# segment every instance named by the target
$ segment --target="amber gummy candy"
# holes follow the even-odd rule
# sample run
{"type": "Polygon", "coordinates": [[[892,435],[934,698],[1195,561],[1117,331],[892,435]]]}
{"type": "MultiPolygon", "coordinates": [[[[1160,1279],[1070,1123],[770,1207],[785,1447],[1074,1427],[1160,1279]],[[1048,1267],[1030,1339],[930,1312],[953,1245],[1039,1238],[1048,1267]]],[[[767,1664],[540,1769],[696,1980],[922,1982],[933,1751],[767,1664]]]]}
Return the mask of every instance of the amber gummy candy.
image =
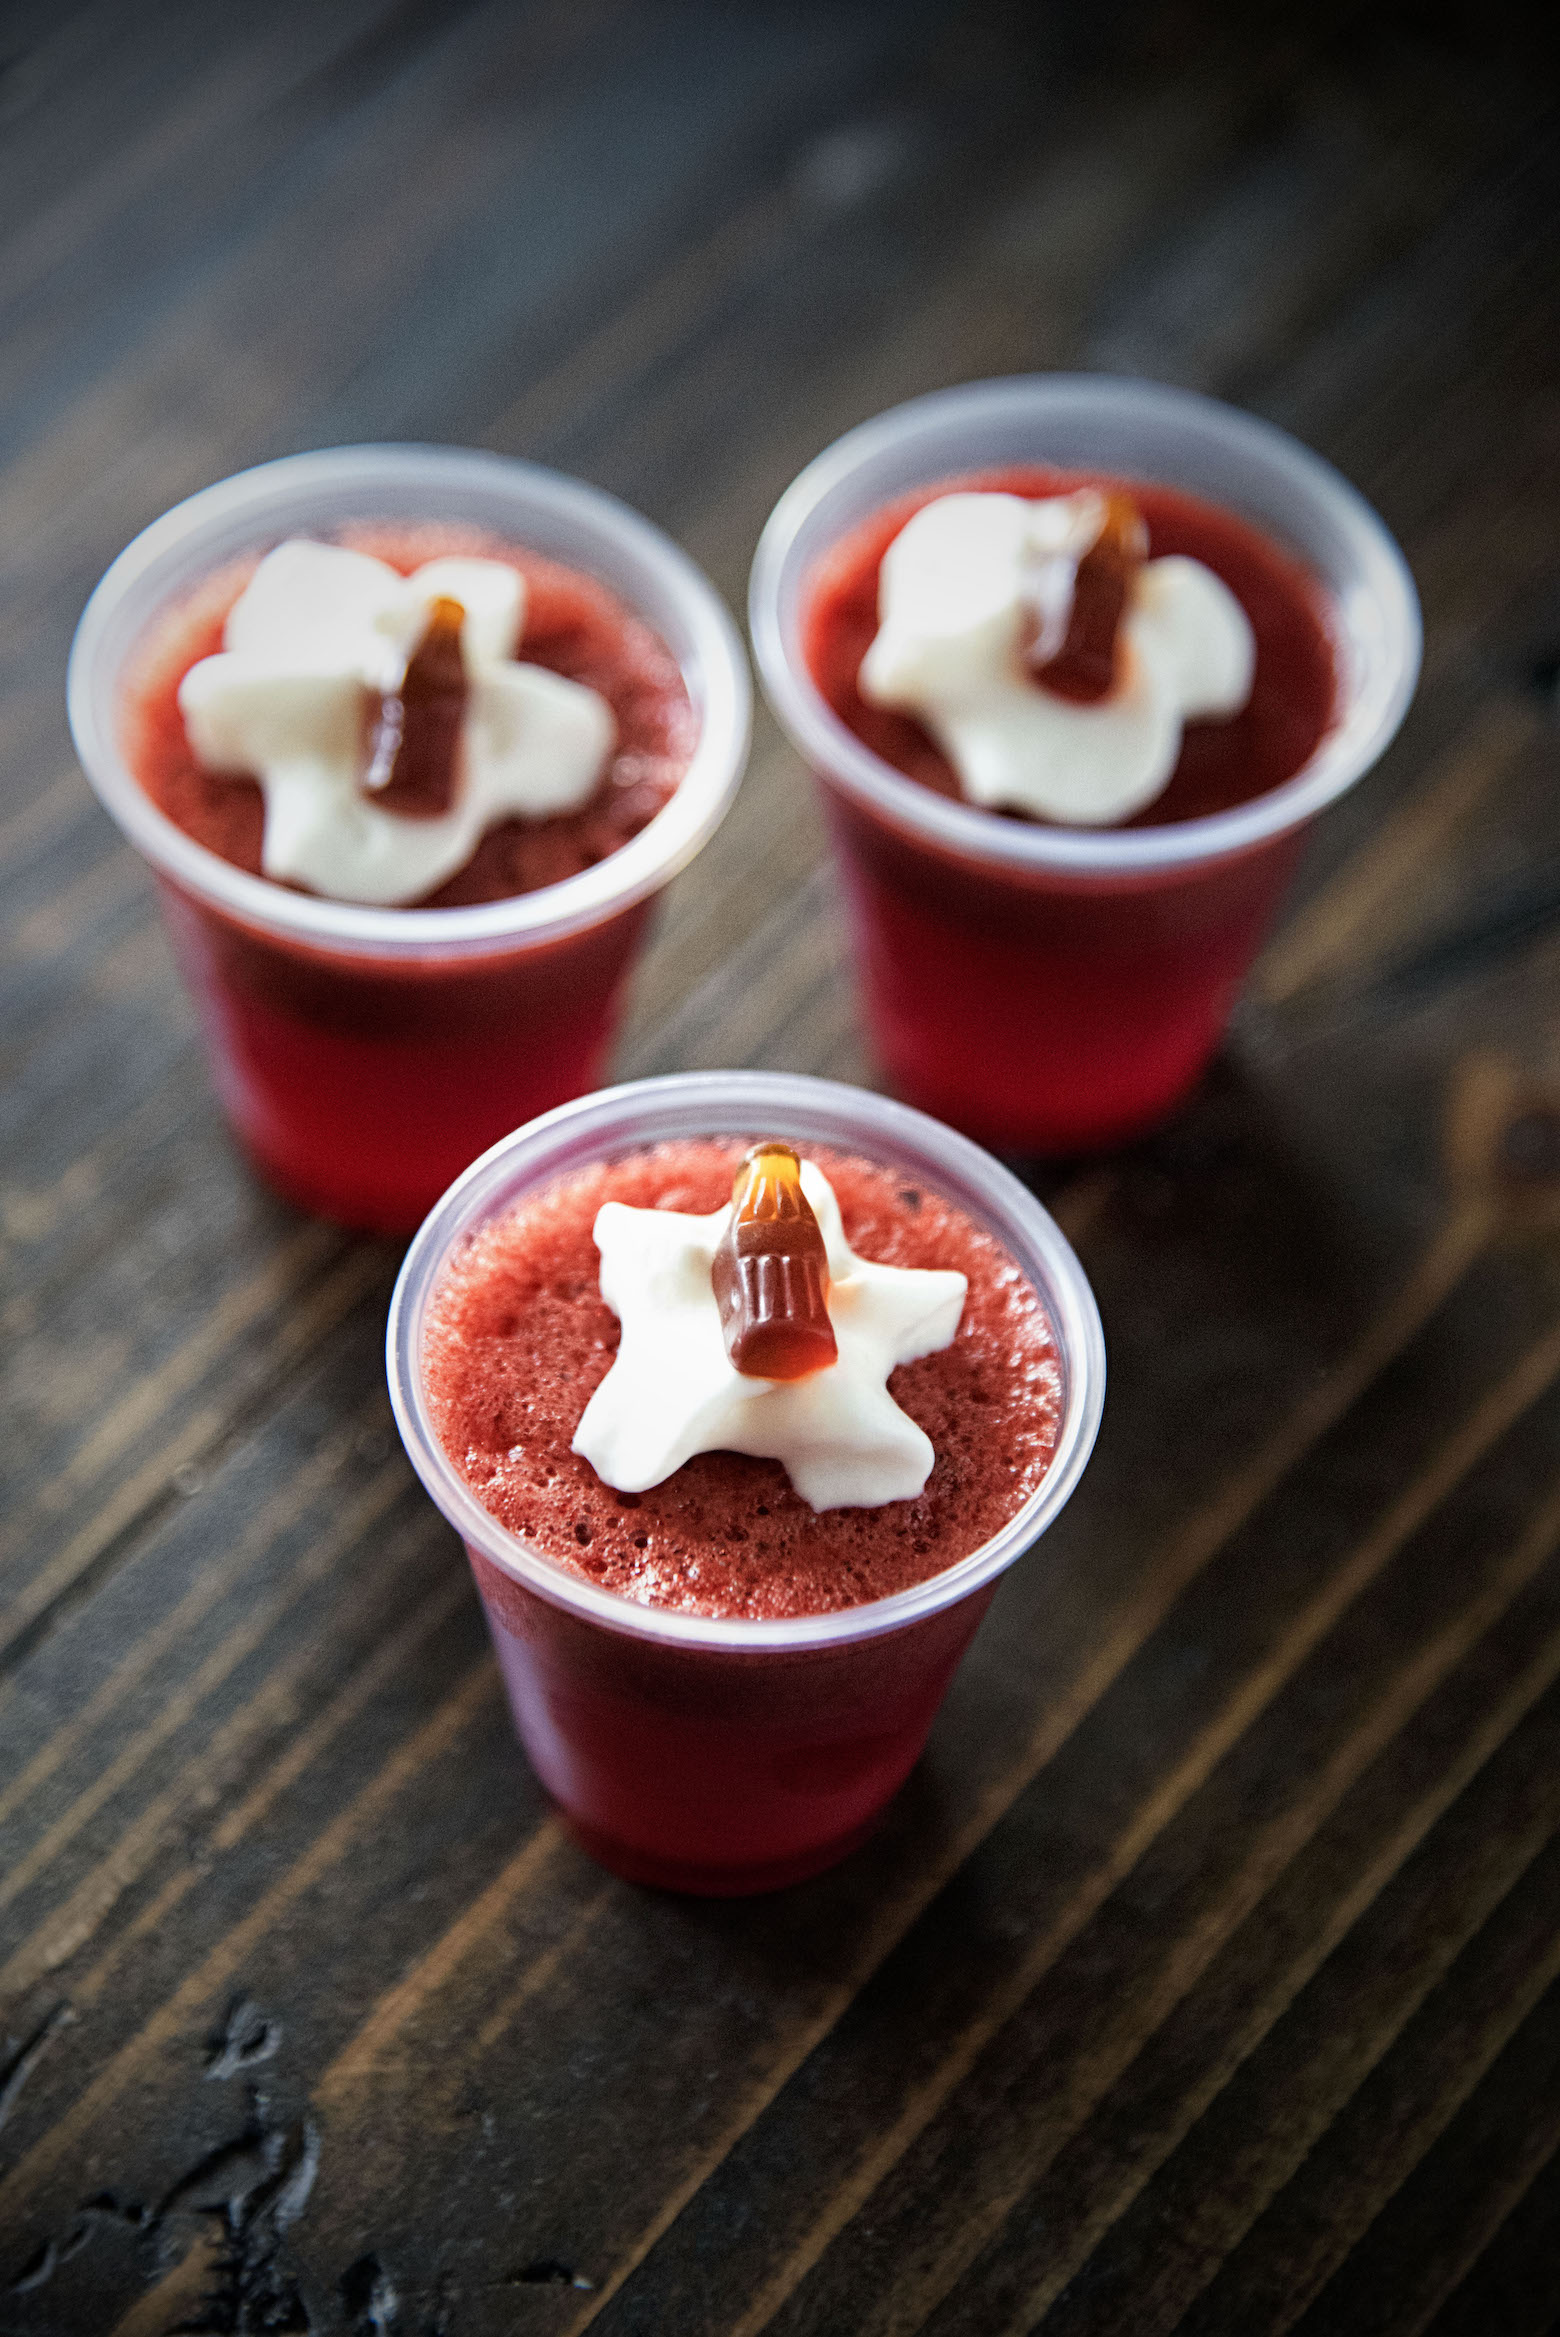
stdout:
{"type": "Polygon", "coordinates": [[[426,628],[412,653],[398,691],[383,694],[372,730],[364,792],[384,809],[409,817],[440,818],[451,808],[456,783],[461,728],[468,692],[461,638],[465,612],[459,600],[441,596],[434,600],[426,628]]]}
{"type": "Polygon", "coordinates": [[[1030,652],[1027,661],[1034,678],[1060,695],[1080,702],[1096,702],[1109,694],[1116,682],[1118,632],[1132,588],[1148,554],[1146,526],[1132,498],[1116,490],[1105,495],[1105,511],[1098,536],[1077,565],[1072,603],[1065,635],[1056,652],[1042,663],[1030,652]]]}
{"type": "Polygon", "coordinates": [[[770,1141],[752,1147],[734,1179],[732,1219],[713,1260],[712,1275],[728,1356],[739,1374],[786,1381],[801,1378],[836,1361],[837,1343],[827,1310],[829,1279],[824,1238],[801,1184],[799,1158],[791,1146],[770,1141]]]}

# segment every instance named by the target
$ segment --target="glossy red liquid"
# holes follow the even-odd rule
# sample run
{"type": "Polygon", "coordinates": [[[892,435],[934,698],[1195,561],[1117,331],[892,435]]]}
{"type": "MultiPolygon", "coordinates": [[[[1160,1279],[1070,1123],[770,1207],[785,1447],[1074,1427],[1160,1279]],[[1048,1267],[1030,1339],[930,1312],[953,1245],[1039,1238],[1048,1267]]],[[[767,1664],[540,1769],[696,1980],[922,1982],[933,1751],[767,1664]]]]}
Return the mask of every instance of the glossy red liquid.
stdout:
{"type": "Polygon", "coordinates": [[[551,1560],[620,1598],[621,1627],[579,1618],[470,1550],[521,1736],[538,1772],[587,1848],[620,1873],[673,1888],[720,1893],[764,1889],[825,1867],[867,1834],[915,1761],[952,1673],[992,1595],[989,1587],[908,1627],[841,1646],[774,1652],[678,1648],[635,1632],[634,1604],[756,1620],[849,1608],[925,1579],[964,1558],[1002,1527],[1045,1476],[1059,1427],[1063,1386],[1051,1331],[1038,1299],[1000,1247],[939,1198],[863,1161],[819,1155],[840,1199],[848,1236],[865,1256],[966,1270],[971,1292],[953,1345],[892,1375],[895,1398],[929,1430],[939,1458],[918,1501],[814,1513],[794,1494],[779,1463],[705,1453],[641,1496],[616,1494],[568,1447],[575,1422],[613,1358],[617,1324],[600,1299],[590,1226],[603,1199],[705,1211],[729,1194],[739,1144],[678,1143],[562,1180],[477,1234],[452,1262],[431,1301],[424,1345],[425,1392],[441,1442],[483,1506],[551,1560]]]}
{"type": "MultiPolygon", "coordinates": [[[[170,937],[204,1024],[216,1086],[235,1129],[267,1181],[295,1204],[351,1225],[396,1235],[412,1231],[453,1178],[493,1142],[538,1113],[601,1084],[624,985],[653,905],[641,901],[560,942],[499,947],[477,958],[435,954],[417,961],[309,948],[226,914],[161,880],[170,937]]],[[[615,706],[619,744],[599,790],[578,812],[537,822],[506,820],[487,833],[469,863],[419,906],[456,907],[539,890],[607,857],[646,825],[673,792],[696,744],[696,719],[679,671],[664,645],[602,587],[553,563],[456,530],[354,530],[347,540],[405,570],[446,550],[509,558],[528,578],[525,656],[597,687],[615,706]]],[[[259,875],[263,804],[256,782],[205,772],[190,754],[175,696],[185,670],[220,646],[222,624],[251,567],[235,567],[212,579],[155,627],[126,686],[123,743],[132,771],[166,814],[218,856],[259,875]]]]}
{"type": "MultiPolygon", "coordinates": [[[[1121,1141],[1154,1124],[1187,1092],[1213,1051],[1300,848],[1295,833],[1205,866],[1134,878],[1033,873],[942,851],[827,783],[825,803],[838,847],[872,1036],[897,1088],[912,1101],[1004,1150],[1066,1153],[1121,1141]]],[[[1126,483],[1148,525],[1150,557],[1186,553],[1218,572],[1243,604],[1256,636],[1256,672],[1249,705],[1229,721],[1189,723],[1170,785],[1130,826],[1156,826],[1203,817],[1266,793],[1300,771],[1336,718],[1338,686],[1329,605],[1315,577],[1234,514],[1166,487],[1126,483]]],[[[920,785],[957,797],[957,779],[937,746],[913,719],[865,703],[855,685],[860,662],[877,629],[877,574],[885,548],[917,507],[957,486],[1037,495],[1123,482],[1025,469],[938,483],[871,516],[831,551],[813,576],[804,616],[804,655],[819,690],[864,744],[920,785]]]]}

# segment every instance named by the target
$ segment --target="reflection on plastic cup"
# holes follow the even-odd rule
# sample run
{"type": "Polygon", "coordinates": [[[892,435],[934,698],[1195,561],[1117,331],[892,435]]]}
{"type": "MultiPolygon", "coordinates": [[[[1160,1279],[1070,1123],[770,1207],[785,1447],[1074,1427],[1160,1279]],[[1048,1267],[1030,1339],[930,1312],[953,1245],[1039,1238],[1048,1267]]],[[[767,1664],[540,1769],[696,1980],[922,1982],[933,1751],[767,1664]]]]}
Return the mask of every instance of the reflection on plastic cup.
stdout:
{"type": "Polygon", "coordinates": [[[155,871],[171,939],[204,1024],[216,1084],[235,1130],[268,1180],[298,1204],[377,1231],[409,1232],[456,1173],[503,1133],[600,1079],[623,989],[658,893],[706,842],[728,807],[745,764],[751,704],[746,661],[725,607],[696,566],[647,521],[603,493],[533,465],[477,451],[372,445],[298,455],[237,475],[181,503],[137,537],[103,577],[80,622],[70,664],[70,717],[79,755],[100,798],[155,871]],[[213,570],[297,532],[363,523],[468,525],[558,560],[603,582],[652,627],[676,657],[702,725],[691,767],[663,811],[623,848],[575,877],[515,898],[458,909],[373,909],[290,891],[229,865],[167,820],[127,769],[120,747],[121,682],[151,623],[213,570]]]}
{"type": "Polygon", "coordinates": [[[1003,1572],[1048,1528],[1073,1491],[1093,1445],[1103,1403],[1104,1354],[1098,1314],[1080,1266],[1057,1226],[1023,1186],[983,1151],[918,1113],[861,1090],[789,1075],[732,1072],[677,1076],[613,1088],[550,1113],[497,1146],[447,1193],[411,1245],[392,1304],[387,1347],[392,1400],[411,1461],[438,1507],[465,1540],[522,1740],[540,1777],[584,1845],[620,1874],[668,1887],[721,1895],[772,1888],[829,1866],[869,1832],[916,1760],[943,1695],[1003,1572]],[[482,1508],[443,1451],[430,1422],[420,1373],[426,1306],[446,1261],[470,1232],[534,1190],[573,1170],[672,1138],[765,1135],[830,1146],[910,1172],[1000,1241],[1040,1292],[1053,1327],[1064,1373],[1064,1407],[1055,1455],[1042,1484],[1004,1530],[942,1573],[889,1598],[823,1614],[763,1622],[717,1619],[640,1605],[602,1590],[512,1535],[482,1508]]]}

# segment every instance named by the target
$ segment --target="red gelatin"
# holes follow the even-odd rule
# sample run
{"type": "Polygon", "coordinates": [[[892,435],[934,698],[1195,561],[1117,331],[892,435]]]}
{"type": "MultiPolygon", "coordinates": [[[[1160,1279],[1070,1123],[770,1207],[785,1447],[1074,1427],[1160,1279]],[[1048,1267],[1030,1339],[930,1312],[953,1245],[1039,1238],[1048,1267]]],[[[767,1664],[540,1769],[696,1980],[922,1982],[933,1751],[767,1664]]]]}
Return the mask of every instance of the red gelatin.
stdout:
{"type": "MultiPolygon", "coordinates": [[[[1159,1120],[1195,1081],[1213,1050],[1300,849],[1297,831],[1233,855],[1152,874],[1066,874],[942,851],[834,787],[826,791],[874,1038],[899,1093],[1000,1149],[1066,1153],[1124,1140],[1159,1120]]],[[[1178,764],[1164,793],[1127,825],[1149,827],[1206,817],[1271,791],[1301,770],[1337,717],[1338,682],[1330,608],[1320,584],[1297,562],[1236,515],[1177,489],[1107,477],[1021,467],[935,483],[880,510],[838,542],[813,572],[804,614],[803,653],[819,692],[864,745],[920,786],[957,798],[957,775],[917,721],[861,699],[855,676],[877,628],[878,573],[885,550],[913,512],[940,494],[969,487],[1039,496],[1091,485],[1128,491],[1148,524],[1150,557],[1186,553],[1217,572],[1243,604],[1256,636],[1256,670],[1249,704],[1230,720],[1188,723],[1178,764]]]]}
{"type": "Polygon", "coordinates": [[[816,684],[836,713],[868,747],[908,776],[952,798],[960,794],[957,776],[937,745],[914,718],[869,704],[856,687],[860,664],[878,629],[878,581],[883,554],[914,513],[943,494],[977,489],[1040,498],[1091,486],[1128,494],[1148,527],[1149,557],[1191,556],[1215,572],[1241,602],[1256,636],[1256,666],[1247,707],[1228,719],[1188,723],[1176,768],[1164,792],[1125,826],[1159,825],[1222,811],[1278,786],[1306,763],[1335,717],[1337,685],[1329,612],[1321,588],[1308,572],[1237,516],[1192,495],[1164,487],[1032,468],[1007,470],[939,484],[896,501],[851,532],[820,565],[814,579],[804,630],[804,653],[816,684]]]}
{"type": "MultiPolygon", "coordinates": [[[[219,1094],[241,1138],[268,1182],[297,1205],[376,1232],[409,1233],[456,1174],[508,1130],[601,1082],[622,991],[653,904],[641,899],[564,938],[471,956],[433,952],[414,960],[312,947],[230,916],[161,879],[171,940],[206,1029],[219,1094]]],[[[618,745],[596,794],[577,811],[536,822],[505,820],[489,831],[467,864],[417,907],[450,908],[513,897],[556,883],[605,858],[635,836],[670,798],[697,744],[697,719],[675,659],[649,628],[592,579],[468,529],[354,527],[338,537],[405,570],[454,550],[506,559],[526,576],[529,600],[522,655],[599,689],[615,708],[618,745]]],[[[264,799],[255,780],[206,772],[191,755],[176,697],[188,666],[220,648],[223,623],[254,562],[216,574],[153,627],[123,685],[122,742],[127,762],[152,801],[200,844],[253,875],[259,872],[264,799]]]]}
{"type": "Polygon", "coordinates": [[[179,967],[200,1013],[218,1095],[246,1149],[269,1185],[295,1205],[365,1231],[410,1234],[453,1179],[500,1137],[554,1106],[601,1084],[619,1018],[622,994],[655,903],[642,899],[560,939],[488,953],[473,964],[455,955],[412,962],[320,950],[243,925],[159,877],[164,915],[179,967]]]}
{"type": "MultiPolygon", "coordinates": [[[[1046,1474],[1061,1423],[1062,1375],[1051,1327],[1035,1291],[1002,1247],[941,1198],[898,1173],[817,1149],[840,1200],[848,1237],[863,1255],[901,1264],[958,1266],[970,1276],[970,1294],[953,1345],[892,1375],[893,1395],[929,1432],[939,1457],[918,1501],[814,1513],[793,1493],[781,1465],[728,1453],[702,1454],[642,1496],[616,1494],[568,1447],[581,1411],[612,1360],[618,1325],[600,1298],[591,1224],[603,1199],[705,1212],[728,1197],[741,1145],[683,1140],[557,1180],[470,1236],[441,1272],[425,1319],[421,1367],[429,1413],[449,1459],[489,1513],[553,1562],[632,1603],[752,1621],[840,1610],[922,1581],[967,1556],[1012,1517],[1046,1474]]],[[[783,1652],[686,1646],[607,1628],[545,1598],[468,1544],[520,1733],[538,1773],[591,1854],[632,1879],[714,1895],[771,1888],[826,1868],[867,1835],[915,1762],[952,1674],[992,1596],[992,1584],[885,1635],[783,1652]]]]}
{"type": "MultiPolygon", "coordinates": [[[[584,806],[534,822],[513,818],[494,823],[464,867],[411,907],[450,908],[519,896],[592,867],[631,839],[669,800],[697,744],[697,721],[678,665],[656,635],[601,584],[546,558],[469,530],[354,528],[333,537],[407,574],[429,559],[451,554],[502,560],[527,582],[521,657],[593,688],[611,704],[617,724],[617,744],[597,789],[584,806]]],[[[205,770],[191,752],[176,698],[189,666],[221,649],[225,619],[259,562],[228,566],[154,627],[125,683],[123,749],[137,780],[162,811],[196,841],[251,874],[260,875],[264,801],[257,780],[205,770]]]]}

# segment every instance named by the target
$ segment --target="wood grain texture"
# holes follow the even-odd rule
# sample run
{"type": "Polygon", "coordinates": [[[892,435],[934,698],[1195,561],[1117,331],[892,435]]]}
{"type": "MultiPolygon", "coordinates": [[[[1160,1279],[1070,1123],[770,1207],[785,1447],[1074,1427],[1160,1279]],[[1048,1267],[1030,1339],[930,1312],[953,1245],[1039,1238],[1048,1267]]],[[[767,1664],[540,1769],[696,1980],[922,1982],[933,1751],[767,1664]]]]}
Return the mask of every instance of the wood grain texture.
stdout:
{"type": "MultiPolygon", "coordinates": [[[[220,2329],[776,2337],[1191,2337],[1537,2337],[1560,2310],[1560,1172],[1560,849],[1555,842],[1560,116],[1536,57],[1485,15],[943,1],[344,0],[331,7],[22,1],[0,41],[0,1256],[7,1507],[0,1529],[0,2333],[14,2337],[220,2329]],[[529,454],[604,483],[673,530],[739,606],[755,535],[786,480],[839,430],[905,395],[983,373],[1058,366],[1134,371],[1200,386],[1266,413],[1343,465],[1404,541],[1427,613],[1422,690],[1382,767],[1324,821],[1212,1075],[1172,1126],[1120,1157],[1029,1171],[1076,1239],[1106,1315],[1112,1403],[1086,1487],[1002,1596],[883,1832],[839,1871],[764,1903],[688,1903],[606,1880],[563,1836],[513,1742],[460,1554],[398,1457],[379,1355],[395,1252],[297,1217],[252,1182],[225,1138],[144,873],[73,770],[60,694],[74,616],[122,541],[179,495],[268,454],[359,437],[429,437],[529,454]]],[[[628,1005],[620,1071],[762,1063],[872,1082],[822,830],[791,752],[761,714],[748,779],[723,829],[670,892],[628,1005]]]]}

